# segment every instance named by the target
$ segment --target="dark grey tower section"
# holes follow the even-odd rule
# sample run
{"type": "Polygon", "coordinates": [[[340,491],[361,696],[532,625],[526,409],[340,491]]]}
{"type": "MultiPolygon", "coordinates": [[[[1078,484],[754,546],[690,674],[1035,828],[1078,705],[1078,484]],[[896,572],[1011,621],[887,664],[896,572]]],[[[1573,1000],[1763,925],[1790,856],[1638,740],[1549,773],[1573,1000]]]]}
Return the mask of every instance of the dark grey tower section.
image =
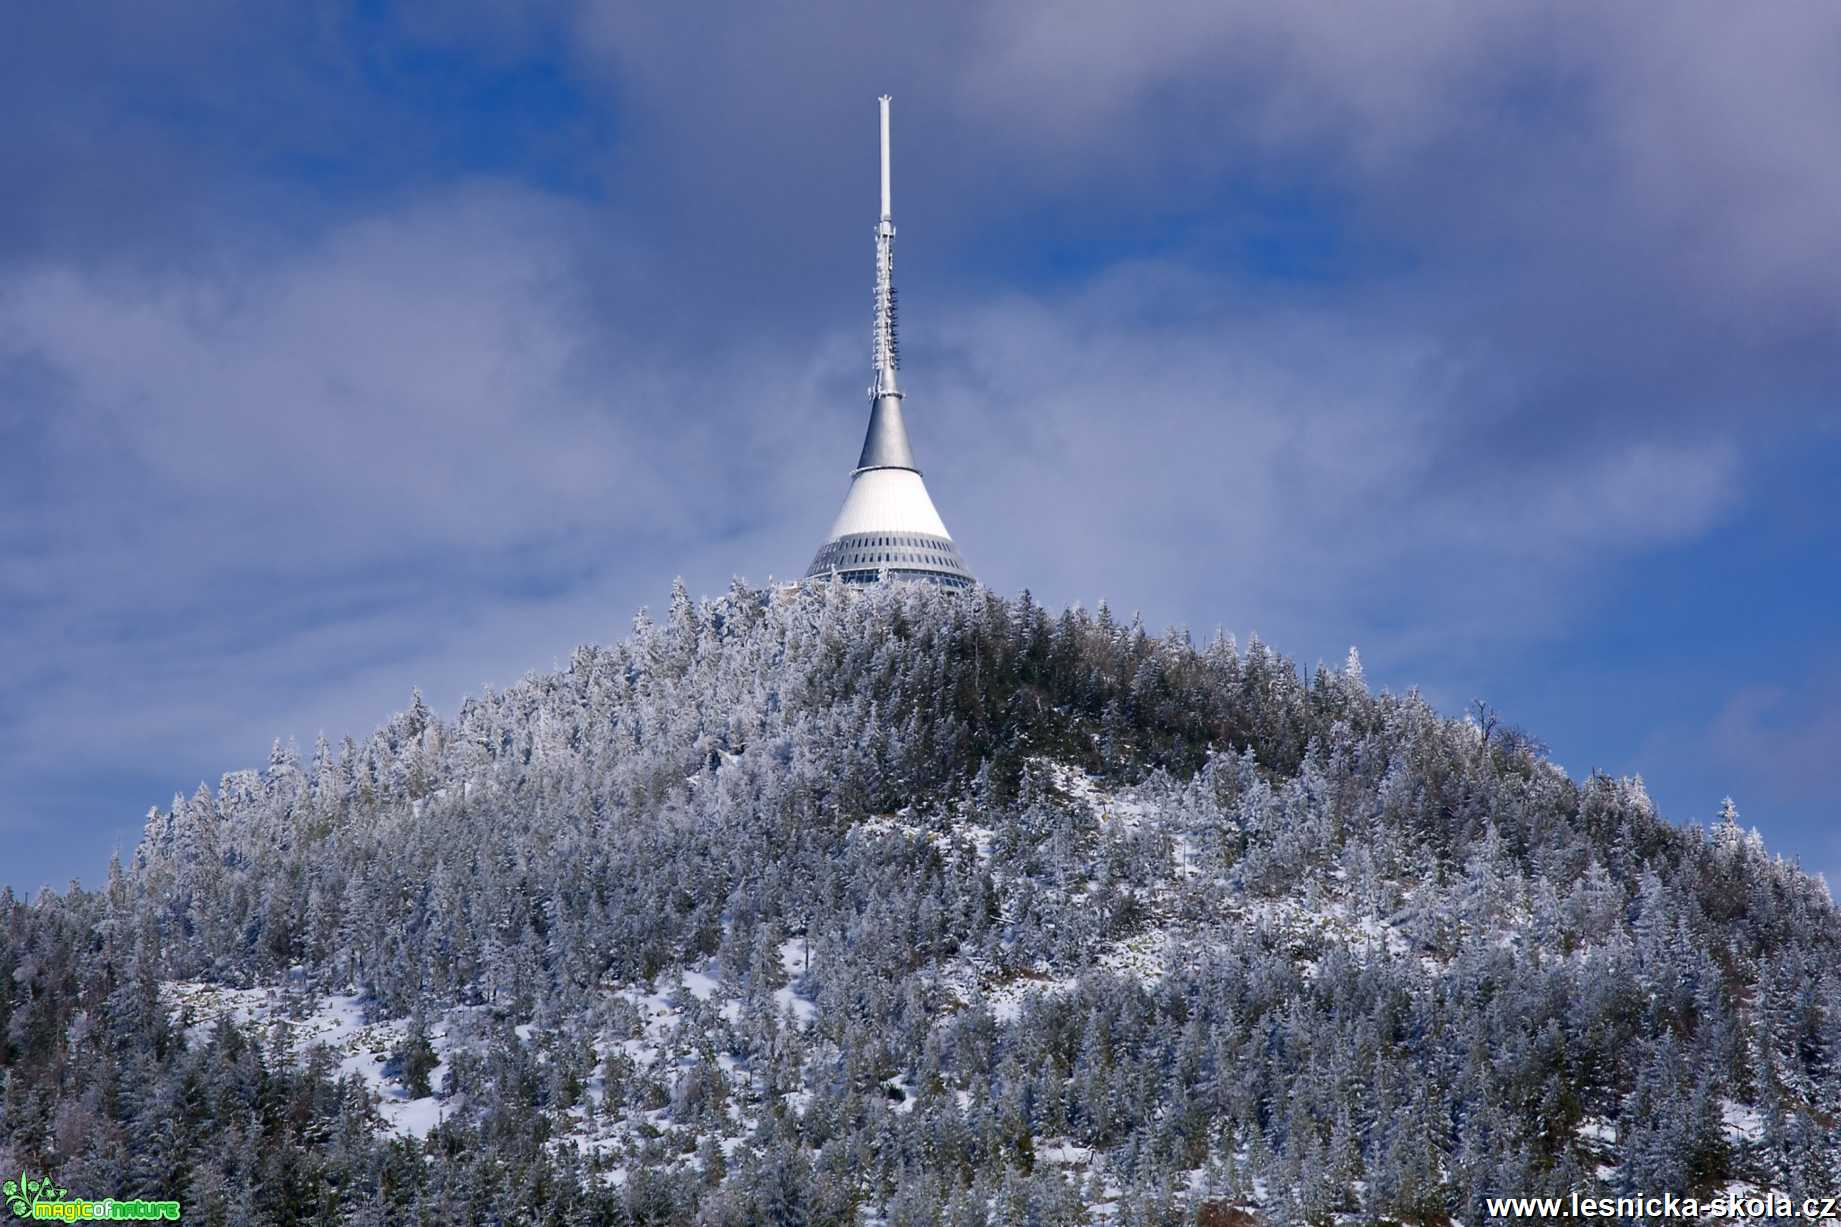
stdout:
{"type": "Polygon", "coordinates": [[[857,469],[886,468],[900,468],[918,471],[907,436],[901,408],[902,396],[899,392],[877,395],[873,401],[869,423],[857,469]]]}

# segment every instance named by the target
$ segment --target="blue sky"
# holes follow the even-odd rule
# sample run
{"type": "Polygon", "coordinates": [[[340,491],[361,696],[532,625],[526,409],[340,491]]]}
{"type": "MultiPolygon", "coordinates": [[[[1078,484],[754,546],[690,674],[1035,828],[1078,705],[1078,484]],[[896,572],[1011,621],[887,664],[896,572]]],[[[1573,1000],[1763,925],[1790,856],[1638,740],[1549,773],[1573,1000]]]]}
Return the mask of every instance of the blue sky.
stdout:
{"type": "Polygon", "coordinates": [[[1841,409],[1841,161],[1831,148],[1841,12],[1830,6],[1315,5],[1195,4],[716,8],[689,22],[641,7],[579,2],[257,6],[201,0],[100,10],[44,5],[14,13],[0,68],[0,598],[0,883],[96,882],[112,849],[131,850],[147,807],[265,758],[271,741],[369,732],[420,687],[437,708],[563,660],[577,641],[614,639],[680,575],[698,592],[800,573],[841,500],[864,420],[877,93],[895,95],[895,193],[909,419],[928,482],[969,563],[992,587],[1264,638],[1309,666],[1359,645],[1372,682],[1422,691],[1452,713],[1479,696],[1543,738],[1569,770],[1641,774],[1665,816],[1704,822],[1728,792],[1774,848],[1833,878],[1841,871],[1841,409]]]}

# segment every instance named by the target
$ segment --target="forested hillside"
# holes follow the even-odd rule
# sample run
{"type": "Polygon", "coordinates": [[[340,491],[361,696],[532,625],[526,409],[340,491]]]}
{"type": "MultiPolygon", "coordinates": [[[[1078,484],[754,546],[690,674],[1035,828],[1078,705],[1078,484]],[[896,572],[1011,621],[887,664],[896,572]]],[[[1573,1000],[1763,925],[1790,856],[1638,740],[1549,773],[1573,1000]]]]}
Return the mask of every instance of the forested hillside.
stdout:
{"type": "Polygon", "coordinates": [[[673,601],[619,646],[579,648],[567,669],[480,696],[443,721],[417,699],[368,740],[290,751],[152,813],[135,860],[99,891],[0,899],[0,1170],[45,1172],[84,1196],[178,1196],[188,1223],[342,1221],[795,1224],[1484,1222],[1483,1197],[1559,1191],[1841,1193],[1841,924],[1823,886],[1767,852],[1727,811],[1710,832],[1665,822],[1635,780],[1568,778],[1526,733],[1367,688],[1357,661],[1306,676],[1259,641],[1195,643],[1095,614],[898,584],[673,601]]]}

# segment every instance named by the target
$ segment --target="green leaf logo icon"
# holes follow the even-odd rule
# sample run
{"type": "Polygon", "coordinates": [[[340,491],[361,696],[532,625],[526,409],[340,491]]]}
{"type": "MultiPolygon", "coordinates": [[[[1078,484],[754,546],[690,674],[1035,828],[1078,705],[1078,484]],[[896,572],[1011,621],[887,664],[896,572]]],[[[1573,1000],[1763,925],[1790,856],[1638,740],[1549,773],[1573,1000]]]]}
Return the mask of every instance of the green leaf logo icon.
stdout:
{"type": "Polygon", "coordinates": [[[26,1194],[32,1187],[22,1171],[19,1182],[8,1180],[3,1187],[9,1210],[19,1217],[26,1217],[32,1209],[26,1199],[26,1194]]]}
{"type": "Polygon", "coordinates": [[[29,1217],[38,1203],[62,1200],[67,1196],[68,1190],[58,1186],[48,1177],[32,1179],[22,1172],[18,1181],[8,1180],[0,1188],[0,1194],[4,1195],[9,1210],[18,1217],[29,1217]]]}

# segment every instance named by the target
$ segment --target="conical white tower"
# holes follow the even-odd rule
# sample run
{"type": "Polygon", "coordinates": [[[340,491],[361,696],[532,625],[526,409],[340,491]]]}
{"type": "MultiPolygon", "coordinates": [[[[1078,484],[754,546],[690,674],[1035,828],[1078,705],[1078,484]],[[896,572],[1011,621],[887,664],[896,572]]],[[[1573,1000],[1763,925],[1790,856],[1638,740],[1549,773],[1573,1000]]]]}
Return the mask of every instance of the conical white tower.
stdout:
{"type": "Polygon", "coordinates": [[[875,582],[883,575],[963,587],[975,584],[932,502],[909,445],[902,414],[903,393],[897,387],[898,350],[896,296],[893,283],[893,227],[890,196],[889,96],[880,97],[881,137],[881,214],[876,229],[876,269],[872,342],[874,380],[869,389],[871,412],[865,439],[844,504],[806,574],[808,579],[831,577],[852,583],[875,582]]]}

